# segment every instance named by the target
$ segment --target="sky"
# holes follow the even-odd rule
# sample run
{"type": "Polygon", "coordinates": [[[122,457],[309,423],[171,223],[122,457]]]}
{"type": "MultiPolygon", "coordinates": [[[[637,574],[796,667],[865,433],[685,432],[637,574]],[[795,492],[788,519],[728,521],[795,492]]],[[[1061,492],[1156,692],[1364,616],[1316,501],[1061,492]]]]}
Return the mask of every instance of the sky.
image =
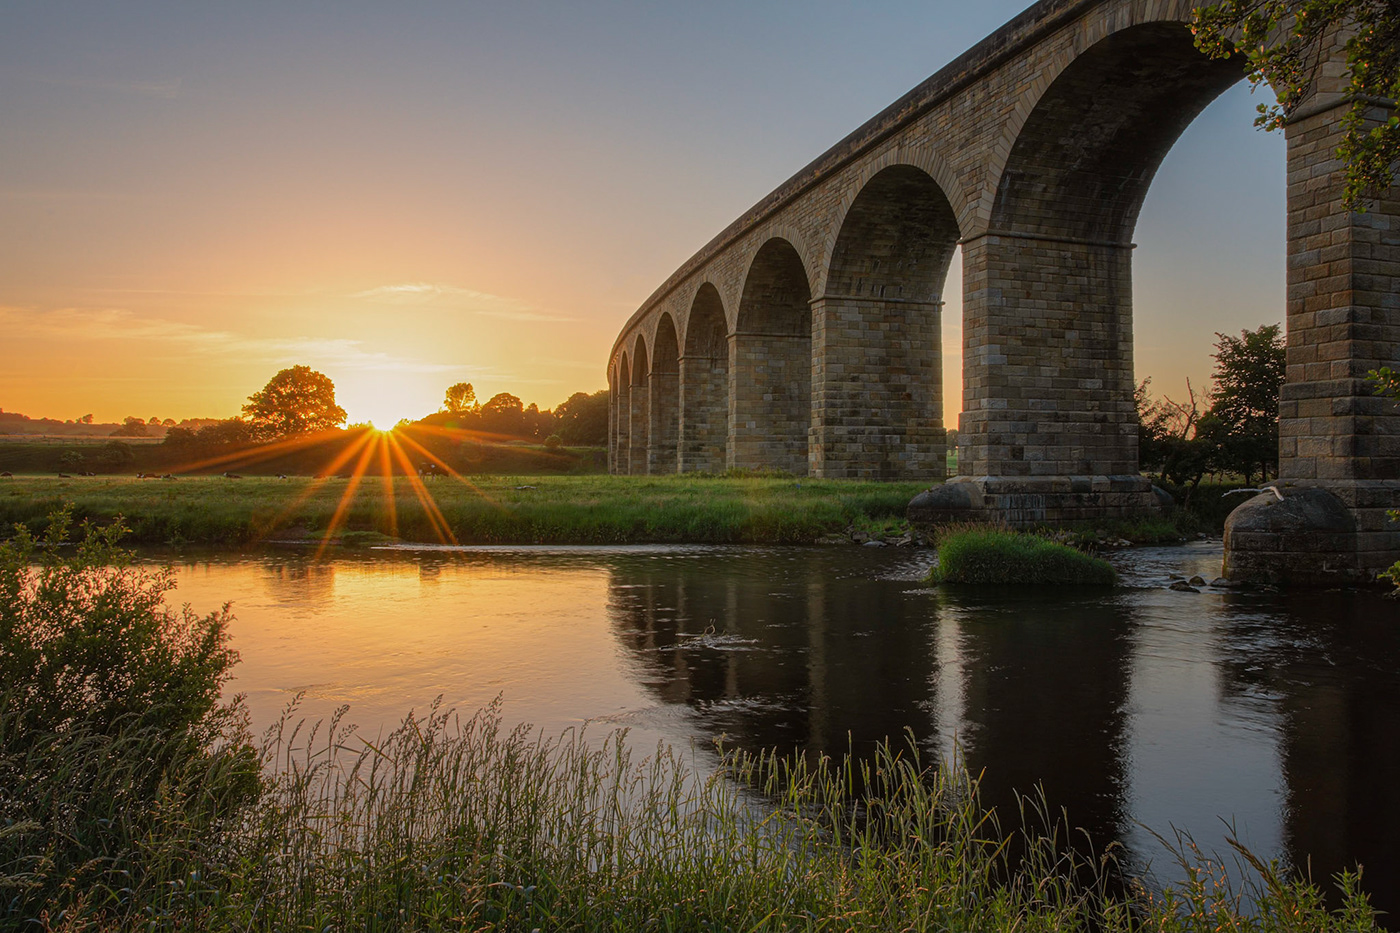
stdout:
{"type": "MultiPolygon", "coordinates": [[[[386,425],[438,409],[448,384],[471,381],[482,399],[504,390],[551,408],[574,392],[604,388],[607,354],[623,322],[670,273],[734,218],[850,131],[1024,8],[1018,0],[883,2],[708,0],[703,3],[504,0],[493,3],[84,3],[0,0],[0,410],[64,419],[229,417],[280,368],[305,363],[331,376],[351,420],[386,425]]],[[[1135,236],[1136,373],[1173,398],[1208,383],[1214,337],[1284,318],[1284,140],[1251,127],[1255,100],[1242,83],[1205,111],[1170,153],[1150,191],[1135,236]]],[[[960,404],[960,278],[955,262],[943,329],[949,425],[960,404]]]]}

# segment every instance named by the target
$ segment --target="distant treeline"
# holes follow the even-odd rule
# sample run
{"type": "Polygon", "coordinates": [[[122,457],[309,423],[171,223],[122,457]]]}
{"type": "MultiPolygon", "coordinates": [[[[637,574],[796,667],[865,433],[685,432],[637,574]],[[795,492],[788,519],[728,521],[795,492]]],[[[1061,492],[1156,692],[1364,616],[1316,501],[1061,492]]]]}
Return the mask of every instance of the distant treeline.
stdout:
{"type": "Polygon", "coordinates": [[[554,410],[540,410],[536,404],[524,405],[519,398],[509,393],[499,393],[486,402],[477,404],[471,384],[460,383],[448,389],[444,410],[419,420],[416,424],[489,433],[511,437],[545,440],[555,436],[561,444],[576,446],[606,446],[608,423],[608,389],[590,393],[576,392],[554,410]]]}
{"type": "Polygon", "coordinates": [[[217,419],[185,419],[178,422],[174,419],[155,416],[145,419],[130,415],[120,423],[96,422],[93,415],[87,414],[78,419],[62,420],[50,418],[35,418],[16,412],[7,412],[0,408],[0,435],[40,435],[86,437],[160,437],[168,430],[175,427],[193,431],[217,423],[217,419]]]}

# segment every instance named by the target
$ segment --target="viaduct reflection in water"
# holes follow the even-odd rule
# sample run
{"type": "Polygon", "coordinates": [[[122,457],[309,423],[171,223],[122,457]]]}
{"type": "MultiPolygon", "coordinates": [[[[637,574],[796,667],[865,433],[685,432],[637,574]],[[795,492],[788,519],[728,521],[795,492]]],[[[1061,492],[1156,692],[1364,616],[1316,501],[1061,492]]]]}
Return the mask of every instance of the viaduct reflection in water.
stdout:
{"type": "MultiPolygon", "coordinates": [[[[1132,763],[1134,741],[1200,770],[1216,796],[1278,822],[1255,833],[1282,840],[1284,857],[1321,881],[1360,860],[1376,907],[1400,913],[1400,794],[1400,631],[1395,604],[1366,593],[1204,595],[1198,598],[1151,589],[1119,589],[1108,595],[932,591],[911,580],[879,580],[880,562],[868,556],[795,549],[740,557],[695,555],[665,561],[619,562],[611,568],[609,620],[636,679],[661,700],[690,708],[702,731],[745,749],[868,755],[878,741],[909,734],[929,756],[950,756],[954,735],[969,770],[985,773],[984,797],[1014,826],[1016,795],[1042,788],[1051,812],[1086,830],[1098,850],[1114,839],[1128,845],[1132,820],[1147,798],[1174,799],[1173,777],[1132,763]],[[1134,676],[1146,664],[1168,672],[1195,664],[1209,669],[1167,689],[1166,734],[1134,734],[1148,723],[1137,715],[1134,676]],[[1243,733],[1278,781],[1278,791],[1222,761],[1201,760],[1197,746],[1228,745],[1243,733]],[[1173,701],[1188,699],[1206,709],[1205,718],[1172,720],[1173,701]]],[[[1233,814],[1203,802],[1201,812],[1169,812],[1171,824],[1209,840],[1233,814]]],[[[1132,852],[1162,866],[1164,852],[1132,852]]]]}
{"type": "Polygon", "coordinates": [[[1309,867],[1314,880],[1322,881],[1360,862],[1374,906],[1388,912],[1392,929],[1400,919],[1400,738],[1400,611],[1392,601],[1370,593],[1310,592],[1277,599],[1272,612],[1261,613],[1243,597],[1230,597],[1240,611],[1219,633],[1224,692],[1229,696],[1260,694],[1275,704],[1280,718],[1279,755],[1285,783],[1283,837],[1289,863],[1309,867]]]}
{"type": "Polygon", "coordinates": [[[704,729],[743,749],[867,755],[884,738],[900,744],[907,733],[929,756],[950,756],[955,733],[963,760],[973,772],[987,770],[986,802],[1014,817],[1017,792],[1042,788],[1053,810],[1067,808],[1071,821],[1101,840],[1118,838],[1124,817],[1124,745],[1133,625],[1124,606],[1085,598],[1049,603],[1016,597],[963,602],[904,580],[873,581],[859,567],[842,569],[837,562],[817,554],[735,572],[733,558],[721,564],[700,558],[613,570],[610,613],[617,637],[630,651],[638,676],[660,699],[694,708],[704,729]]]}

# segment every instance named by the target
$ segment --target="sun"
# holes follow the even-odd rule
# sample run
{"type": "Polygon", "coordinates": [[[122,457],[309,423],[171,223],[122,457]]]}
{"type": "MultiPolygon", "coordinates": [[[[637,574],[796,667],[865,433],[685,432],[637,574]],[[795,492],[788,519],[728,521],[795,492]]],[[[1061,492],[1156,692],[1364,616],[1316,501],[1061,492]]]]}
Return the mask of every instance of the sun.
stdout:
{"type": "Polygon", "coordinates": [[[352,378],[337,382],[337,401],[345,409],[349,424],[369,424],[381,431],[388,431],[404,419],[417,420],[439,409],[444,388],[427,385],[426,381],[396,374],[389,376],[374,374],[363,378],[352,378]]]}

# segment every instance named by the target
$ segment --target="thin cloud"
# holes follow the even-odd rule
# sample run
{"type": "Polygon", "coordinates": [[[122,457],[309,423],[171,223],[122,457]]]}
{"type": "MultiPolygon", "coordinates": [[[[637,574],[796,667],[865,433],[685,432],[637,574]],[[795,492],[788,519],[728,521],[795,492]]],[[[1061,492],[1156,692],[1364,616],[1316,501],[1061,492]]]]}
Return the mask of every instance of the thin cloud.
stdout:
{"type": "Polygon", "coordinates": [[[518,321],[558,323],[570,322],[575,319],[543,311],[516,299],[440,283],[422,282],[408,282],[373,288],[350,294],[350,298],[386,304],[414,306],[433,304],[438,307],[450,306],[451,310],[518,321]]]}
{"type": "Polygon", "coordinates": [[[98,90],[155,99],[174,100],[182,96],[182,87],[183,79],[177,78],[162,80],[116,80],[69,78],[48,78],[39,77],[30,79],[39,83],[84,90],[98,90]]]}
{"type": "Polygon", "coordinates": [[[67,341],[82,340],[102,341],[132,340],[180,347],[184,351],[236,356],[275,364],[314,361],[317,365],[374,372],[419,373],[459,373],[465,368],[459,364],[447,364],[408,358],[366,349],[362,341],[345,338],[281,337],[256,338],[225,331],[206,329],[192,324],[138,316],[124,309],[107,308],[101,309],[72,308],[43,311],[12,307],[0,307],[0,329],[12,336],[26,336],[67,341]]]}

